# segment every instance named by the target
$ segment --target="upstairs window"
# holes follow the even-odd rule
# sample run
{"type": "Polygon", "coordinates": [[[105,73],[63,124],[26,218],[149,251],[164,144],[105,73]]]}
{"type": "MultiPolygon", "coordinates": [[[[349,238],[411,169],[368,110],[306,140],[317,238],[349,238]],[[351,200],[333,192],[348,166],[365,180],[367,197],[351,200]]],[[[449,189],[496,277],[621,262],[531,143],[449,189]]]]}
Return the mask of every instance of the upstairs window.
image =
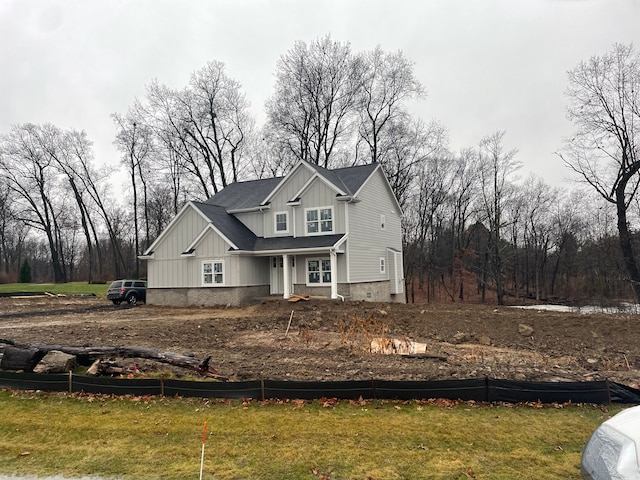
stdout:
{"type": "Polygon", "coordinates": [[[333,224],[333,207],[321,207],[323,208],[306,209],[306,233],[309,234],[333,233],[334,229],[333,224]]]}
{"type": "Polygon", "coordinates": [[[277,212],[274,214],[275,220],[275,233],[289,233],[288,220],[288,212],[277,212]]]}

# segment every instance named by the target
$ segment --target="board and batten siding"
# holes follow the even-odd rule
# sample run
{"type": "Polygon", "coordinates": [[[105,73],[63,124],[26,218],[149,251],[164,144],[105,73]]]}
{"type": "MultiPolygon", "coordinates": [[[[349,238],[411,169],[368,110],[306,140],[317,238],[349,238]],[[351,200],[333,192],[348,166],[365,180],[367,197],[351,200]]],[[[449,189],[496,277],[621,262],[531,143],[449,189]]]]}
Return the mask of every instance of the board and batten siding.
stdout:
{"type": "Polygon", "coordinates": [[[248,213],[244,213],[234,214],[234,216],[253,232],[256,236],[260,237],[264,236],[265,226],[264,228],[265,222],[263,215],[268,215],[268,213],[258,212],[252,212],[248,213]]]}
{"type": "Polygon", "coordinates": [[[348,236],[349,280],[354,283],[361,282],[389,280],[389,262],[387,247],[402,251],[401,216],[391,191],[380,169],[377,169],[366,182],[358,196],[360,203],[348,203],[348,236]],[[387,269],[386,273],[380,273],[380,258],[385,258],[387,269]],[[381,214],[385,219],[385,228],[381,229],[381,214]]]}
{"type": "Polygon", "coordinates": [[[293,200],[300,190],[311,177],[312,173],[308,168],[300,167],[288,177],[270,201],[270,209],[264,212],[265,230],[265,237],[272,237],[276,236],[275,229],[274,214],[277,212],[289,212],[289,233],[286,235],[293,235],[293,216],[297,207],[291,207],[287,206],[287,202],[293,200]]]}
{"type": "Polygon", "coordinates": [[[175,287],[196,287],[201,286],[202,280],[201,276],[202,260],[209,259],[225,259],[225,283],[233,280],[237,259],[228,258],[229,245],[220,236],[210,229],[195,247],[195,256],[181,256],[185,251],[202,232],[209,227],[209,222],[193,208],[190,208],[176,221],[154,249],[153,258],[148,261],[148,280],[150,288],[175,287]],[[227,276],[227,271],[232,274],[227,276]]]}
{"type": "Polygon", "coordinates": [[[333,207],[334,233],[345,233],[345,219],[343,203],[336,200],[336,192],[320,179],[315,179],[302,194],[301,199],[301,205],[294,208],[295,222],[295,235],[299,237],[307,235],[306,230],[306,223],[305,210],[309,208],[333,207]]]}

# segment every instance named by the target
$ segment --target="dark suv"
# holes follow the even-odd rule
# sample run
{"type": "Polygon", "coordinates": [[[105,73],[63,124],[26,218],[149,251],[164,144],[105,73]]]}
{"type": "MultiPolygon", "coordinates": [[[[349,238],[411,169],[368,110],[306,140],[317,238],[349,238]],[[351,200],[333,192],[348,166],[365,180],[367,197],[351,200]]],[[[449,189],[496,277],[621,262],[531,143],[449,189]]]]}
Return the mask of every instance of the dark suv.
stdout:
{"type": "Polygon", "coordinates": [[[147,282],[139,280],[119,280],[112,282],[108,290],[107,299],[118,305],[124,301],[131,305],[136,305],[138,301],[146,302],[146,292],[147,282]]]}

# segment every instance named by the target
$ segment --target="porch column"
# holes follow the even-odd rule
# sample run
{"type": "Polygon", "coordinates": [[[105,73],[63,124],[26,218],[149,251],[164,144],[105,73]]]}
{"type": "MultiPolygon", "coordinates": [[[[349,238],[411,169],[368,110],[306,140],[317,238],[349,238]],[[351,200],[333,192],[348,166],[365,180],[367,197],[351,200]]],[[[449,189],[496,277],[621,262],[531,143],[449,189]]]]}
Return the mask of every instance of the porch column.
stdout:
{"type": "Polygon", "coordinates": [[[331,299],[338,299],[337,292],[337,255],[335,251],[331,249],[330,253],[330,257],[331,279],[331,299]]]}
{"type": "Polygon", "coordinates": [[[283,298],[288,299],[291,297],[290,287],[291,283],[290,279],[291,267],[289,259],[289,255],[283,253],[283,298]]]}

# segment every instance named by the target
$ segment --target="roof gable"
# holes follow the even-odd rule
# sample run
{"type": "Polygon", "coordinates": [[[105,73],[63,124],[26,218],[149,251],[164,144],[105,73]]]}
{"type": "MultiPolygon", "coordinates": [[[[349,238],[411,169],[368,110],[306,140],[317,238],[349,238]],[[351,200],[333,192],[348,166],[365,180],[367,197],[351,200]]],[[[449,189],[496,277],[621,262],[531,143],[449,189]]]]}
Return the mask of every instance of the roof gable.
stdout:
{"type": "Polygon", "coordinates": [[[344,196],[354,196],[379,165],[377,164],[370,164],[331,170],[301,160],[286,176],[232,183],[228,185],[204,203],[223,207],[228,211],[257,209],[268,204],[273,197],[287,182],[299,168],[306,168],[314,173],[315,178],[319,178],[323,181],[339,195],[344,196]]]}

